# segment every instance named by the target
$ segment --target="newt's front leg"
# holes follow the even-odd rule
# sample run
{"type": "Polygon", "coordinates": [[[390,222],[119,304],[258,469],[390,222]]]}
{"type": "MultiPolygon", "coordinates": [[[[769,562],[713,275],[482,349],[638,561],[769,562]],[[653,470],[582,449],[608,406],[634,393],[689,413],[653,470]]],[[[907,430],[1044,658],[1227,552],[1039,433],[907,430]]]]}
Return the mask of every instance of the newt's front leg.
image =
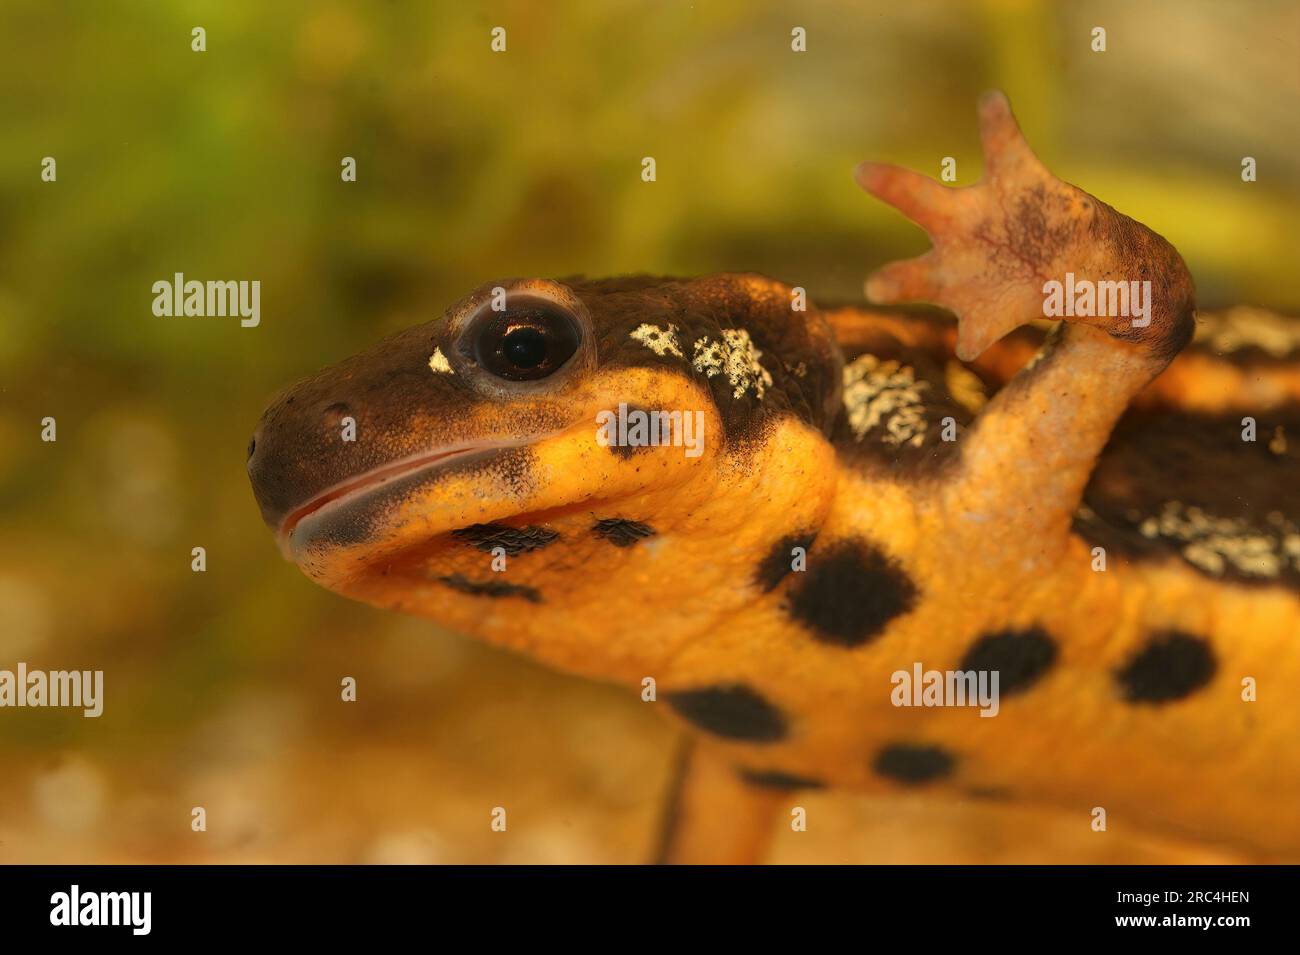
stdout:
{"type": "Polygon", "coordinates": [[[1193,336],[1194,295],[1191,277],[1176,250],[1159,235],[1048,172],[1027,145],[1001,92],[983,96],[979,109],[986,170],[980,183],[953,190],[917,173],[882,164],[863,163],[856,176],[864,188],[903,211],[927,231],[935,247],[919,258],[887,265],[867,280],[868,297],[885,304],[919,299],[943,305],[959,315],[957,356],[968,361],[1018,325],[1056,313],[1065,319],[1034,362],[996,395],[962,441],[960,474],[944,489],[946,509],[979,537],[996,528],[1015,528],[1017,562],[1028,571],[1059,554],[1090,472],[1113,427],[1133,396],[1161,371],[1193,336]]]}

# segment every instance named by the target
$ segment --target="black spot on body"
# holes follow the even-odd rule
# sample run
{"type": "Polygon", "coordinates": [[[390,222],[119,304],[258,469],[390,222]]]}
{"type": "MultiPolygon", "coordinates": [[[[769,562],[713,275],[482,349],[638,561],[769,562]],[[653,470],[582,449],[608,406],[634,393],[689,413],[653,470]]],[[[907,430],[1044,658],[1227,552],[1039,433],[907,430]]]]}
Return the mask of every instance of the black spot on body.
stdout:
{"type": "Polygon", "coordinates": [[[916,587],[904,571],[884,554],[860,540],[848,540],[819,553],[815,560],[810,560],[805,582],[791,593],[788,608],[793,618],[811,628],[816,639],[826,643],[847,647],[859,646],[878,636],[891,621],[912,609],[917,595],[916,587]]]}
{"type": "Polygon", "coordinates": [[[452,532],[453,538],[466,542],[486,553],[491,553],[497,546],[502,548],[509,557],[540,549],[560,538],[559,533],[543,527],[532,525],[517,528],[499,524],[475,524],[452,532]]]}
{"type": "Polygon", "coordinates": [[[474,596],[484,596],[494,598],[518,596],[534,603],[542,603],[541,594],[534,588],[524,585],[513,584],[497,581],[473,581],[460,574],[453,574],[437,577],[439,581],[459,592],[474,596]]]}
{"type": "Polygon", "coordinates": [[[774,742],[786,737],[788,726],[783,713],[755,691],[744,685],[726,685],[672,693],[667,695],[666,700],[678,714],[701,729],[725,738],[753,742],[774,742]]]}
{"type": "Polygon", "coordinates": [[[957,760],[947,751],[937,746],[898,743],[886,746],[877,754],[872,767],[877,774],[901,783],[916,785],[928,783],[950,775],[957,760]]]}
{"type": "Polygon", "coordinates": [[[787,536],[778,541],[759,565],[756,575],[758,586],[765,592],[769,592],[776,588],[788,573],[792,572],[793,549],[800,546],[806,553],[811,549],[817,532],[803,532],[787,536]]]}
{"type": "Polygon", "coordinates": [[[1053,640],[1040,627],[1017,631],[1008,630],[984,635],[972,645],[961,662],[960,670],[999,671],[998,693],[1007,695],[1021,692],[1029,688],[1043,676],[1056,660],[1057,648],[1053,640]]]}
{"type": "Polygon", "coordinates": [[[598,537],[602,538],[619,547],[627,547],[631,546],[641,539],[652,536],[656,533],[653,528],[646,524],[636,521],[619,518],[599,519],[592,528],[592,532],[598,537]]]}
{"type": "Polygon", "coordinates": [[[826,784],[819,780],[787,773],[777,770],[764,770],[742,769],[739,774],[747,784],[760,788],[784,790],[809,789],[824,789],[826,784]]]}
{"type": "Polygon", "coordinates": [[[1163,703],[1181,699],[1207,684],[1214,675],[1217,664],[1211,647],[1204,639],[1175,631],[1170,631],[1156,636],[1137,652],[1123,668],[1116,673],[1116,680],[1125,699],[1136,703],[1163,703]]]}

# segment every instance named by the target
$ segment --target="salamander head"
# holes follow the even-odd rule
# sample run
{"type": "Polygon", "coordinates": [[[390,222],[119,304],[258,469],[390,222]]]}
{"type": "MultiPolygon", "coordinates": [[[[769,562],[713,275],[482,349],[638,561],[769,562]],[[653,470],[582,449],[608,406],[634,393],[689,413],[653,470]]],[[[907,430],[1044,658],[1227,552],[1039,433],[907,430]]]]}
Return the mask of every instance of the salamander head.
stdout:
{"type": "MultiPolygon", "coordinates": [[[[839,354],[817,313],[791,312],[788,288],[755,276],[734,275],[689,281],[640,277],[590,282],[516,280],[484,286],[450,308],[443,317],[411,328],[286,390],[265,412],[250,445],[248,470],[261,511],[286,556],[324,586],[368,602],[415,612],[461,627],[505,606],[535,613],[552,598],[557,564],[574,564],[599,552],[609,559],[569,572],[636,589],[631,577],[619,584],[621,565],[641,538],[664,537],[731,511],[736,520],[761,508],[797,509],[801,490],[795,483],[762,481],[775,450],[773,435],[823,446],[838,402],[839,354]],[[619,418],[626,424],[636,411],[681,412],[655,430],[667,446],[619,445],[619,418]]],[[[735,528],[713,527],[720,540],[735,528]]]]}

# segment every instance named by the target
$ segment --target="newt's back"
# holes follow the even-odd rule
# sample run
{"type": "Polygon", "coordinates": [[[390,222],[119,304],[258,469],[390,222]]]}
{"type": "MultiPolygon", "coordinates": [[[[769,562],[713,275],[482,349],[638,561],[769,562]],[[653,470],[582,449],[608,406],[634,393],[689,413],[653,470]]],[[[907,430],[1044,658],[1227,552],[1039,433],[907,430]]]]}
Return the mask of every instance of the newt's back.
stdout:
{"type": "MultiPolygon", "coordinates": [[[[1098,808],[1150,831],[1188,835],[1258,854],[1291,857],[1300,849],[1300,821],[1293,809],[1300,786],[1300,712],[1280,690],[1300,682],[1300,440],[1300,352],[1286,339],[1292,320],[1251,309],[1203,316],[1199,338],[1138,396],[1103,449],[1075,514],[1068,545],[1051,565],[1027,577],[980,564],[976,551],[938,545],[936,559],[920,559],[915,546],[893,553],[911,588],[934,603],[890,630],[890,644],[863,651],[875,657],[856,675],[871,697],[848,721],[857,727],[857,763],[877,770],[855,781],[878,790],[882,774],[902,787],[1063,806],[1086,816],[1098,808]],[[993,670],[1001,674],[997,718],[981,718],[975,710],[922,701],[924,674],[993,670]],[[882,684],[897,672],[908,674],[904,705],[884,698],[882,684]],[[1241,334],[1225,338],[1243,317],[1266,331],[1270,350],[1241,334]]],[[[962,436],[980,410],[1040,348],[1044,335],[1026,328],[965,366],[954,357],[952,328],[930,314],[842,308],[828,313],[845,349],[845,415],[834,433],[847,491],[839,537],[881,537],[877,502],[900,491],[917,517],[909,533],[919,540],[941,537],[959,518],[962,500],[936,503],[961,471],[962,436]]],[[[1017,552],[1015,521],[985,533],[1017,552]]],[[[844,753],[825,762],[853,762],[844,753]]]]}

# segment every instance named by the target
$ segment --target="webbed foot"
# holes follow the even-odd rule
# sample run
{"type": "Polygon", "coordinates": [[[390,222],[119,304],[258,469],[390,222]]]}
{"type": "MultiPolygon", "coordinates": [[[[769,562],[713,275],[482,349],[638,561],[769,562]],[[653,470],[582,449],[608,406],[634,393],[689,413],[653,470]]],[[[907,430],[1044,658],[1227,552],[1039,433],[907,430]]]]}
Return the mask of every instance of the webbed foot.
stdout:
{"type": "Polygon", "coordinates": [[[892,165],[866,162],[857,167],[856,179],[864,189],[900,210],[926,231],[935,247],[920,257],[885,265],[866,281],[867,297],[881,304],[923,300],[944,306],[959,315],[957,356],[967,362],[1010,331],[1033,318],[1057,317],[1101,328],[1116,338],[1148,344],[1166,361],[1184,345],[1191,332],[1191,281],[1177,252],[1159,236],[1081,190],[1052,176],[1030,149],[1003,93],[994,91],[980,97],[979,120],[985,167],[981,181],[969,187],[949,188],[924,175],[892,165]],[[1078,281],[1112,283],[1095,296],[1093,314],[1066,314],[1065,297],[1078,281]],[[1060,283],[1059,314],[1053,314],[1049,283],[1060,283]],[[1145,289],[1145,314],[1142,299],[1127,300],[1133,282],[1136,295],[1145,289]],[[1108,310],[1105,304],[1119,302],[1121,291],[1128,308],[1108,310]]]}

